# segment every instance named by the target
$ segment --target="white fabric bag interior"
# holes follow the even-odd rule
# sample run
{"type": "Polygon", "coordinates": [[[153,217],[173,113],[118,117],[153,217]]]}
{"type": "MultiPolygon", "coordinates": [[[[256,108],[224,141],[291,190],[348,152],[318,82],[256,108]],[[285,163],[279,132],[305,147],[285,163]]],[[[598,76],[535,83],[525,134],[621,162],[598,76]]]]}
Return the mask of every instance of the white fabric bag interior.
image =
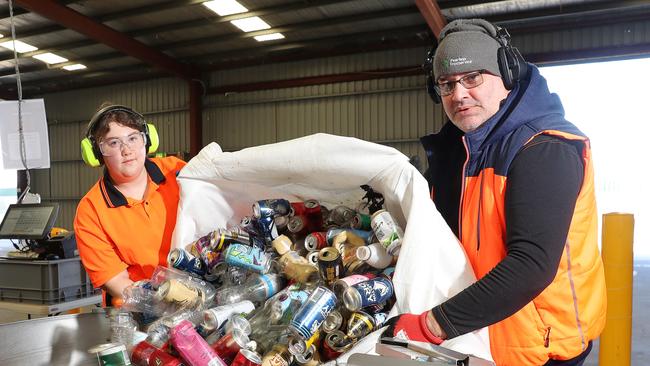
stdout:
{"type": "MultiPolygon", "coordinates": [[[[283,142],[244,149],[236,152],[223,152],[217,143],[210,143],[182,169],[177,178],[180,186],[180,200],[176,226],[172,241],[172,248],[180,248],[215,229],[238,224],[242,217],[252,215],[252,204],[259,199],[283,198],[293,201],[315,199],[328,208],[341,204],[355,208],[365,193],[359,185],[367,184],[384,195],[386,208],[404,229],[404,237],[393,280],[397,303],[390,313],[420,313],[448,299],[475,281],[473,273],[460,244],[436,209],[430,197],[426,180],[409,162],[408,158],[396,149],[354,138],[323,134],[317,134],[283,142]]],[[[442,346],[491,360],[487,328],[443,342],[442,346]]],[[[340,363],[344,363],[348,355],[354,353],[372,353],[380,333],[374,332],[339,359],[340,363]]]]}

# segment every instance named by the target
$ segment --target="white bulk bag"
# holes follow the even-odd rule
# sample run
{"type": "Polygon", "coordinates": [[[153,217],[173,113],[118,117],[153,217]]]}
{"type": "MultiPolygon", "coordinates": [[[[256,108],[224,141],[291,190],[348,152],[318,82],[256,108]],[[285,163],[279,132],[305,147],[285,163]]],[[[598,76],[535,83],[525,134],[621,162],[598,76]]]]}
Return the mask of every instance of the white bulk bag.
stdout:
{"type": "MultiPolygon", "coordinates": [[[[322,134],[316,134],[288,141],[244,149],[233,153],[223,152],[218,144],[213,142],[207,146],[182,169],[178,177],[180,188],[180,200],[176,227],[173,235],[172,248],[180,248],[215,229],[238,224],[242,216],[252,215],[252,206],[255,201],[270,198],[283,198],[293,201],[313,199],[330,208],[343,203],[354,208],[365,194],[360,185],[367,184],[384,195],[386,208],[404,228],[404,238],[393,280],[397,302],[391,313],[420,313],[448,299],[475,281],[474,276],[461,246],[430,199],[427,182],[402,153],[393,148],[353,138],[322,134]]],[[[491,360],[487,330],[483,329],[444,342],[443,346],[491,360]]],[[[379,334],[375,332],[348,352],[373,352],[375,342],[379,334]]]]}

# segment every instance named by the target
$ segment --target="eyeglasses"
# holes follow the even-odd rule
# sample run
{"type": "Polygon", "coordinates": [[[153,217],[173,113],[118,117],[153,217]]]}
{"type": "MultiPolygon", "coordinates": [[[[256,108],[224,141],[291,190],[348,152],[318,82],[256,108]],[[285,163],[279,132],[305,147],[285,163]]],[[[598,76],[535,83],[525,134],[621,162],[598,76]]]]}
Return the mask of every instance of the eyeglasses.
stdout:
{"type": "Polygon", "coordinates": [[[119,137],[109,138],[104,140],[99,143],[99,147],[102,155],[108,157],[117,155],[121,153],[122,146],[126,146],[131,150],[136,150],[141,148],[145,145],[146,141],[146,136],[144,132],[137,132],[129,135],[124,138],[119,137]]]}
{"type": "Polygon", "coordinates": [[[448,96],[452,94],[455,88],[457,83],[460,83],[464,88],[469,89],[475,88],[483,83],[483,79],[482,75],[485,71],[484,70],[470,73],[464,76],[457,80],[439,83],[436,83],[434,86],[437,93],[441,96],[448,96]]]}

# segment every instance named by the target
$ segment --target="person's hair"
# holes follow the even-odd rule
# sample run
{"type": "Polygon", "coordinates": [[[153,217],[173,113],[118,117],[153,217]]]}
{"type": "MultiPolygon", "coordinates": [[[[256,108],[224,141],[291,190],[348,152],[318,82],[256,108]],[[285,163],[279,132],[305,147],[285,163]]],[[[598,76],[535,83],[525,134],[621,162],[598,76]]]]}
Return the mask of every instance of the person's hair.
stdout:
{"type": "MultiPolygon", "coordinates": [[[[131,113],[121,110],[117,110],[115,111],[111,111],[104,113],[94,128],[92,135],[95,141],[99,142],[108,132],[110,128],[109,126],[110,122],[114,122],[124,126],[132,128],[143,132],[143,121],[137,116],[131,113]]],[[[109,102],[105,102],[99,107],[98,111],[109,106],[114,105],[114,103],[109,102]]]]}

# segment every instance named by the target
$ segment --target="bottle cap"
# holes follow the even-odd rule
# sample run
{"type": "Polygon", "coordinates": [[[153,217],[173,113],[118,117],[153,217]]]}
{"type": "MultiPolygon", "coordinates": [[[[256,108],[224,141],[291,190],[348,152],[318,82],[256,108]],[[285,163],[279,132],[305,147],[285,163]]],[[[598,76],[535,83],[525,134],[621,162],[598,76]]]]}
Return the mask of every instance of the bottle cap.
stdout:
{"type": "Polygon", "coordinates": [[[361,246],[356,249],[356,254],[357,258],[363,261],[366,261],[371,258],[371,250],[369,247],[365,246],[361,246]]]}

